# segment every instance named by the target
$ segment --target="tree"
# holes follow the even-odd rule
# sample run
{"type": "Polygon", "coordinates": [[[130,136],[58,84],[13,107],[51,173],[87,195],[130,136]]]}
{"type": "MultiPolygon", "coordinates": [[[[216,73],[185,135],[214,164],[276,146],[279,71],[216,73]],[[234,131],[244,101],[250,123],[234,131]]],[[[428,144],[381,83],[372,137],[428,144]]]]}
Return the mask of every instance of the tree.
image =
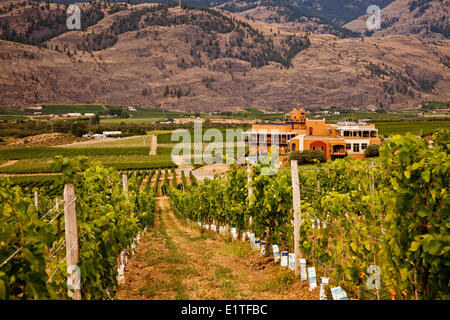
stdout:
{"type": "Polygon", "coordinates": [[[379,155],[379,147],[381,147],[377,144],[370,144],[364,152],[365,156],[369,158],[372,157],[378,157],[379,155]]]}
{"type": "Polygon", "coordinates": [[[296,150],[291,153],[288,159],[288,161],[294,160],[298,160],[298,164],[314,164],[315,159],[320,161],[321,162],[326,162],[326,157],[325,153],[321,150],[313,150],[315,151],[308,150],[300,151],[296,150]]]}
{"type": "Polygon", "coordinates": [[[321,162],[326,162],[327,160],[325,153],[321,150],[317,150],[313,151],[313,158],[321,162]]]}
{"type": "Polygon", "coordinates": [[[92,118],[92,125],[99,125],[100,123],[100,118],[99,113],[95,113],[97,114],[93,117],[95,118],[92,118]]]}
{"type": "Polygon", "coordinates": [[[166,98],[169,93],[169,89],[168,85],[166,85],[164,93],[164,98],[165,96],[166,98]]]}
{"type": "Polygon", "coordinates": [[[75,121],[72,125],[70,130],[71,134],[76,136],[79,137],[80,137],[87,132],[86,125],[84,122],[75,121]]]}

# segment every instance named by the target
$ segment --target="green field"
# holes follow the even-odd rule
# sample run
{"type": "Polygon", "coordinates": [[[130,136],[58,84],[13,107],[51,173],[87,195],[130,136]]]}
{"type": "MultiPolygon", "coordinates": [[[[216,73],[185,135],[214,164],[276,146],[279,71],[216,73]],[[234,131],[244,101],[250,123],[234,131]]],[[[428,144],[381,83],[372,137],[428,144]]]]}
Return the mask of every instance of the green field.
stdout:
{"type": "MultiPolygon", "coordinates": [[[[165,168],[177,166],[171,161],[170,153],[163,155],[150,156],[146,155],[125,155],[119,156],[115,155],[113,156],[109,155],[101,156],[89,156],[89,160],[96,161],[100,161],[103,165],[112,167],[123,170],[140,169],[165,168]]],[[[0,168],[0,173],[5,174],[45,173],[49,173],[53,172],[50,162],[53,158],[29,158],[25,159],[22,159],[15,163],[9,166],[0,168]]]]}
{"type": "Polygon", "coordinates": [[[442,121],[426,121],[404,122],[381,122],[375,123],[376,128],[379,130],[379,134],[384,136],[401,135],[405,134],[408,132],[418,135],[422,136],[429,135],[433,133],[437,130],[441,128],[445,128],[450,129],[450,120],[444,120],[442,121]]]}
{"type": "Polygon", "coordinates": [[[133,137],[110,140],[84,144],[78,144],[73,146],[53,147],[36,147],[5,149],[0,149],[0,164],[4,163],[8,160],[19,160],[15,163],[4,167],[0,167],[0,173],[7,174],[40,173],[48,173],[53,172],[50,163],[54,156],[60,155],[71,158],[81,155],[87,156],[90,160],[101,161],[104,165],[124,170],[130,169],[145,169],[175,167],[171,159],[170,152],[166,152],[153,156],[149,156],[150,146],[150,136],[133,136],[133,137]]]}
{"type": "Polygon", "coordinates": [[[28,116],[20,115],[0,115],[0,120],[12,121],[13,120],[25,120],[30,118],[28,116]]]}
{"type": "Polygon", "coordinates": [[[117,139],[111,140],[105,140],[99,139],[94,142],[75,144],[77,145],[70,146],[70,148],[78,149],[83,148],[81,149],[88,148],[115,148],[128,147],[146,147],[148,152],[148,148],[150,148],[151,138],[148,134],[147,136],[135,136],[117,139]]]}
{"type": "MultiPolygon", "coordinates": [[[[36,110],[42,112],[42,114],[53,114],[76,113],[95,113],[104,111],[104,109],[102,105],[85,105],[81,104],[83,105],[43,105],[43,109],[41,110],[36,110]]],[[[27,110],[30,111],[37,111],[35,110],[27,110]]]]}
{"type": "Polygon", "coordinates": [[[168,118],[183,117],[187,114],[183,112],[179,112],[169,111],[165,110],[156,108],[146,108],[144,109],[137,109],[137,111],[130,111],[130,112],[135,118],[139,117],[140,118],[154,118],[152,119],[159,118],[164,119],[168,118]]]}
{"type": "MultiPolygon", "coordinates": [[[[158,144],[157,155],[149,156],[151,136],[135,136],[124,138],[101,140],[95,140],[85,143],[55,147],[25,147],[10,149],[0,149],[0,164],[4,163],[9,160],[17,160],[17,162],[0,168],[0,174],[47,173],[53,172],[49,162],[55,156],[60,155],[73,158],[79,155],[85,155],[91,160],[101,161],[105,165],[124,170],[162,168],[175,166],[171,159],[172,148],[179,142],[171,142],[172,131],[155,131],[149,133],[157,135],[158,144]]],[[[424,136],[432,133],[441,128],[450,128],[450,120],[443,120],[439,121],[379,122],[374,123],[381,136],[390,136],[410,132],[416,135],[424,136]]],[[[222,124],[218,129],[224,134],[226,129],[222,124]]],[[[203,142],[203,149],[211,143],[203,142]]],[[[191,144],[191,153],[195,150],[191,144]]],[[[227,150],[224,146],[223,153],[227,150]]],[[[190,129],[191,135],[194,129],[190,129]]]]}
{"type": "Polygon", "coordinates": [[[144,117],[142,118],[119,118],[101,119],[101,124],[119,124],[123,123],[130,124],[146,124],[153,123],[156,121],[163,121],[167,118],[154,118],[144,117]]]}
{"type": "MultiPolygon", "coordinates": [[[[33,114],[33,112],[26,112],[19,110],[2,107],[0,107],[0,115],[22,115],[33,114]]],[[[31,111],[35,111],[37,110],[33,110],[31,111]]]]}
{"type": "Polygon", "coordinates": [[[91,148],[77,148],[43,147],[31,147],[29,148],[24,148],[4,149],[0,150],[0,159],[5,160],[35,159],[48,158],[59,155],[67,157],[74,157],[79,155],[92,156],[117,156],[140,155],[148,155],[150,149],[146,147],[127,147],[91,148]]]}
{"type": "Polygon", "coordinates": [[[236,119],[249,120],[253,119],[272,120],[272,121],[279,120],[283,120],[285,113],[266,113],[260,110],[256,109],[248,108],[244,108],[244,110],[236,112],[223,112],[211,115],[205,114],[200,115],[206,119],[211,118],[232,119],[236,119]]]}

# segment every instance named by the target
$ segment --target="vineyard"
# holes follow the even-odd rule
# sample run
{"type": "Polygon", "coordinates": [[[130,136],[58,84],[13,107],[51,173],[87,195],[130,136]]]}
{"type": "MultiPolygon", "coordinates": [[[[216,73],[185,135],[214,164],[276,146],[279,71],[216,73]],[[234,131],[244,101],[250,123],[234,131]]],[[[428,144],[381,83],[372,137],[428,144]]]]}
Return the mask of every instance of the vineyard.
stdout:
{"type": "Polygon", "coordinates": [[[191,170],[186,171],[163,167],[122,173],[84,157],[73,159],[57,156],[52,160],[51,169],[61,175],[22,177],[0,180],[0,299],[246,299],[319,299],[319,292],[308,288],[308,280],[329,278],[329,285],[320,290],[320,298],[335,299],[331,287],[341,287],[351,299],[449,299],[449,203],[448,190],[449,162],[449,131],[442,130],[434,135],[432,149],[426,141],[411,135],[396,136],[381,148],[377,161],[343,159],[314,166],[298,167],[300,205],[295,207],[292,168],[282,168],[274,175],[261,175],[262,166],[244,167],[233,166],[229,175],[198,181],[191,170]],[[280,269],[277,256],[294,252],[294,223],[296,210],[300,211],[301,220],[298,246],[308,268],[308,277],[294,278],[291,262],[280,269]],[[76,221],[74,235],[68,234],[73,226],[68,218],[72,209],[76,221]],[[367,288],[368,279],[375,276],[376,287],[367,288]],[[75,283],[79,279],[79,289],[68,288],[68,283],[75,283]],[[74,277],[74,264],[79,268],[80,278],[74,277]],[[315,267],[313,276],[309,272],[311,267],[315,267]]]}
{"type": "Polygon", "coordinates": [[[29,184],[22,190],[19,185],[13,186],[7,179],[2,179],[0,187],[1,191],[0,252],[0,299],[61,299],[68,298],[66,279],[68,266],[65,258],[72,254],[73,248],[66,248],[64,234],[65,226],[64,215],[67,207],[73,204],[63,202],[62,186],[70,184],[74,185],[75,197],[72,202],[76,208],[77,236],[76,241],[79,253],[78,267],[82,276],[80,281],[81,295],[84,299],[103,299],[114,298],[117,285],[117,259],[125,251],[132,253],[131,247],[147,227],[153,225],[154,215],[154,193],[140,187],[144,177],[155,172],[142,171],[126,174],[129,179],[128,190],[123,189],[122,179],[115,169],[88,162],[83,156],[73,160],[57,156],[52,164],[55,171],[62,172],[62,176],[54,179],[23,182],[29,184]],[[55,193],[40,194],[37,209],[33,201],[32,195],[26,194],[27,188],[44,187],[57,181],[60,185],[55,193]],[[59,193],[59,200],[54,199],[59,193]]]}
{"type": "MultiPolygon", "coordinates": [[[[316,267],[319,274],[330,279],[330,286],[340,286],[354,299],[449,299],[450,260],[449,241],[450,206],[448,194],[449,170],[449,131],[442,130],[434,135],[433,148],[429,148],[426,142],[412,135],[396,136],[382,147],[380,159],[376,163],[365,160],[336,160],[330,164],[298,169],[301,194],[301,224],[299,245],[303,257],[309,266],[316,267]],[[366,281],[371,274],[368,270],[371,265],[380,267],[378,273],[381,283],[376,290],[366,290],[366,281]]],[[[171,188],[169,194],[178,212],[190,220],[218,230],[224,226],[236,229],[239,238],[253,232],[257,240],[265,241],[267,249],[277,244],[281,251],[293,252],[293,209],[291,176],[289,170],[281,170],[274,176],[262,175],[260,166],[254,166],[249,179],[246,169],[237,167],[225,178],[207,179],[200,185],[187,188],[185,192],[171,188]]]]}

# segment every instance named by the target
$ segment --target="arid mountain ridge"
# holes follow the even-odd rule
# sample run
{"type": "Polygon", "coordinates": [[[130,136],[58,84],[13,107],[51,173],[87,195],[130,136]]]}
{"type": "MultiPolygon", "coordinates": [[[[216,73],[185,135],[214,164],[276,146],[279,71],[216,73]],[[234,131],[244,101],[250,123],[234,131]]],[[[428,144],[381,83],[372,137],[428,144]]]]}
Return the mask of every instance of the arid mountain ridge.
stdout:
{"type": "Polygon", "coordinates": [[[349,108],[378,109],[382,108],[401,109],[417,105],[423,100],[450,100],[450,49],[448,39],[431,40],[407,35],[391,35],[353,38],[324,30],[306,30],[302,22],[268,22],[264,19],[247,19],[243,13],[144,4],[119,8],[113,3],[109,7],[81,4],[83,12],[87,13],[83,31],[70,31],[45,27],[62,21],[63,5],[58,9],[57,5],[41,3],[39,7],[25,6],[0,14],[2,37],[6,34],[4,26],[7,20],[9,41],[0,40],[0,106],[18,108],[45,103],[96,103],[144,107],[159,107],[172,110],[193,111],[215,111],[236,110],[249,107],[270,111],[287,110],[293,106],[322,107],[335,106],[349,108]],[[46,23],[37,27],[42,19],[46,23]]]}

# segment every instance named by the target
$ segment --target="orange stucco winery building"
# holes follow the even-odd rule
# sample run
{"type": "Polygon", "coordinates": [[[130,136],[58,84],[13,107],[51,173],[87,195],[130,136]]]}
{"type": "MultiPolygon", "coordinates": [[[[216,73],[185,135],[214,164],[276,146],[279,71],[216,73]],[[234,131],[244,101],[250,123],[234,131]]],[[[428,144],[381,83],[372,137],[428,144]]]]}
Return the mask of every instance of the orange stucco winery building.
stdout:
{"type": "Polygon", "coordinates": [[[322,150],[325,154],[328,160],[345,157],[347,155],[352,158],[364,158],[364,152],[369,144],[380,144],[380,140],[378,137],[378,131],[373,124],[347,122],[343,122],[336,124],[326,124],[325,119],[319,120],[308,120],[303,109],[293,109],[290,115],[290,120],[286,122],[257,124],[253,125],[251,131],[247,133],[250,150],[250,154],[256,155],[266,155],[270,149],[272,142],[278,141],[279,147],[280,161],[285,161],[291,151],[297,150],[301,151],[306,150],[322,150]]]}

